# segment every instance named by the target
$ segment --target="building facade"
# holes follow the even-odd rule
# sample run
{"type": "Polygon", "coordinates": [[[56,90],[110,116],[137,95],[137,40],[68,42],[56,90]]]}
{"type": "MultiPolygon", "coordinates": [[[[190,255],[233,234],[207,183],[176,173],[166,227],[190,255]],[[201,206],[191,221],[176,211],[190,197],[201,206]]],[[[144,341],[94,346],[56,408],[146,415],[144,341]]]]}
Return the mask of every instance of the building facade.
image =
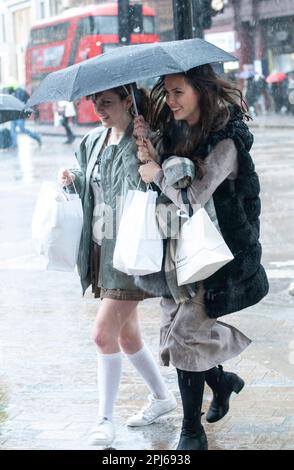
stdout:
{"type": "Polygon", "coordinates": [[[257,72],[266,75],[273,71],[280,71],[287,72],[294,69],[294,0],[229,0],[223,13],[215,17],[213,23],[213,27],[207,32],[206,37],[207,40],[213,39],[213,42],[221,47],[225,45],[225,38],[230,37],[229,43],[230,49],[227,51],[233,53],[239,58],[239,70],[245,70],[251,68],[257,72]]]}

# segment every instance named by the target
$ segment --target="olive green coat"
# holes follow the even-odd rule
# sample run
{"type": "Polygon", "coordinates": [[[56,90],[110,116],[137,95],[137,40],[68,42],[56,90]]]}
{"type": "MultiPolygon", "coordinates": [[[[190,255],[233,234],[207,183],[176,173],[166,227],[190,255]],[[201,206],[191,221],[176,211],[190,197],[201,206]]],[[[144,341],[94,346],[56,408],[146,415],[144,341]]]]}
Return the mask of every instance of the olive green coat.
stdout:
{"type": "MultiPolygon", "coordinates": [[[[139,181],[137,150],[132,134],[132,126],[130,125],[118,145],[110,145],[103,152],[100,169],[102,190],[104,203],[111,209],[113,230],[113,238],[103,238],[101,246],[99,277],[99,287],[114,289],[137,289],[133,281],[133,277],[114,269],[112,262],[116,239],[117,227],[121,214],[123,202],[129,189],[136,189],[139,181]]],[[[82,200],[84,216],[84,221],[79,250],[77,266],[84,294],[91,282],[90,264],[92,233],[92,222],[94,207],[94,197],[90,182],[93,169],[100,151],[107,135],[107,129],[101,128],[96,128],[84,137],[81,142],[76,156],[79,166],[70,170],[76,175],[75,184],[76,188],[80,195],[82,200]]]]}

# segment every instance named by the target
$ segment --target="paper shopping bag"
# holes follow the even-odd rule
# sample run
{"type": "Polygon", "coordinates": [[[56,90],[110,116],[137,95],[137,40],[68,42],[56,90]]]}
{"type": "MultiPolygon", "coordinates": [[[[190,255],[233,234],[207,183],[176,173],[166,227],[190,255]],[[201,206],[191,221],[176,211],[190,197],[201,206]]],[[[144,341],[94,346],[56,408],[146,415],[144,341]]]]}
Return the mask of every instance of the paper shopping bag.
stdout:
{"type": "Polygon", "coordinates": [[[113,257],[113,264],[114,268],[127,274],[132,275],[145,275],[160,271],[161,269],[163,253],[163,242],[160,235],[155,212],[156,206],[157,192],[149,190],[145,192],[137,190],[129,190],[126,198],[117,236],[116,244],[113,257]]]}
{"type": "Polygon", "coordinates": [[[203,280],[209,277],[226,264],[231,261],[234,257],[225,242],[222,236],[212,222],[204,208],[201,208],[190,218],[183,224],[177,245],[176,256],[176,263],[177,281],[179,286],[186,284],[203,280]]]}
{"type": "Polygon", "coordinates": [[[32,237],[38,252],[45,260],[47,270],[69,271],[73,271],[76,265],[83,223],[83,213],[82,204],[78,194],[70,194],[65,192],[58,184],[51,182],[43,182],[37,201],[33,217],[32,226],[32,237]]]}

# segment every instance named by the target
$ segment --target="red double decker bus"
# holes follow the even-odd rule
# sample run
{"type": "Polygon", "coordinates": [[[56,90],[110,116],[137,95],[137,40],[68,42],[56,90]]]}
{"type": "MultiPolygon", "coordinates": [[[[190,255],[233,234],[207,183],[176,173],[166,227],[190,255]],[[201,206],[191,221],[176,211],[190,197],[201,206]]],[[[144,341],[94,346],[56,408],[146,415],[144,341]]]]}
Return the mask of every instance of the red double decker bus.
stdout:
{"type": "MultiPolygon", "coordinates": [[[[66,11],[61,15],[53,17],[48,20],[43,20],[33,25],[31,29],[29,42],[26,52],[26,85],[29,92],[33,91],[44,77],[49,73],[98,55],[112,48],[119,46],[118,25],[118,3],[103,4],[71,9],[66,11]]],[[[130,36],[130,43],[135,44],[159,41],[159,36],[155,34],[155,14],[153,9],[143,4],[140,17],[141,26],[134,26],[130,36]]],[[[77,120],[78,124],[97,122],[97,118],[90,100],[83,98],[76,104],[77,112],[77,120]]],[[[39,105],[39,121],[44,122],[53,122],[53,116],[52,105],[46,103],[39,105]]]]}

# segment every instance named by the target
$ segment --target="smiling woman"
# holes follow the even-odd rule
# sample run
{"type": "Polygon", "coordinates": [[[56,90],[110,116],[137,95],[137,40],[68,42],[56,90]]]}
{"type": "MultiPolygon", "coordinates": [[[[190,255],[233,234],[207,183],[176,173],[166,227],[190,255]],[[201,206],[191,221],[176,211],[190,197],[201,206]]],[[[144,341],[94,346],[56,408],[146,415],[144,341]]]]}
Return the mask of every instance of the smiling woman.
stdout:
{"type": "MultiPolygon", "coordinates": [[[[120,380],[122,364],[121,350],[125,352],[128,358],[146,382],[151,392],[148,404],[138,413],[128,420],[129,426],[144,426],[150,424],[158,417],[174,409],[176,405],[174,397],[168,390],[161,376],[158,368],[149,350],[142,342],[137,313],[137,303],[149,296],[135,286],[133,278],[113,268],[113,258],[117,229],[121,214],[121,206],[129,189],[136,189],[139,184],[137,149],[132,135],[133,129],[132,108],[133,104],[129,86],[122,86],[97,93],[91,96],[97,113],[101,120],[102,126],[87,134],[81,142],[77,157],[79,169],[62,169],[59,174],[59,181],[73,190],[73,181],[82,198],[84,215],[84,222],[78,258],[78,271],[80,276],[83,292],[91,285],[95,297],[101,297],[102,301],[98,310],[93,329],[93,338],[97,348],[98,366],[98,387],[99,399],[98,420],[90,435],[90,443],[94,445],[111,445],[115,435],[113,420],[113,411],[120,380]]],[[[147,97],[144,91],[136,90],[137,105],[141,113],[145,114],[147,97]]]]}
{"type": "Polygon", "coordinates": [[[108,136],[108,144],[117,144],[122,137],[126,128],[127,128],[131,121],[131,116],[130,111],[132,104],[132,98],[125,87],[121,87],[114,91],[110,90],[95,94],[91,96],[95,111],[100,118],[102,126],[111,130],[108,136]]]}
{"type": "MultiPolygon", "coordinates": [[[[160,218],[167,206],[177,213],[179,209],[190,216],[201,207],[205,208],[216,228],[220,232],[234,256],[233,260],[211,275],[205,275],[197,282],[179,285],[177,273],[177,237],[168,237],[165,244],[164,264],[160,275],[150,275],[136,279],[136,284],[147,292],[157,296],[162,295],[161,306],[160,354],[161,364],[167,366],[171,363],[176,367],[183,408],[183,424],[177,450],[206,450],[208,446],[206,434],[201,422],[201,411],[205,381],[213,391],[213,397],[206,418],[209,423],[220,421],[228,412],[231,392],[239,393],[245,385],[243,379],[233,372],[224,372],[221,363],[241,353],[252,342],[243,333],[230,325],[216,319],[221,316],[244,309],[259,302],[268,293],[268,282],[261,260],[261,246],[259,242],[260,188],[258,178],[249,152],[254,140],[244,121],[248,119],[246,106],[241,92],[232,84],[218,77],[210,65],[202,65],[184,73],[163,76],[152,90],[150,120],[152,130],[157,132],[157,144],[155,149],[149,140],[142,143],[137,139],[140,160],[149,162],[140,167],[141,178],[146,182],[156,184],[161,193],[157,210],[160,218]],[[194,176],[187,179],[188,169],[193,161],[194,176]],[[179,172],[186,183],[179,185],[178,177],[179,172]],[[167,172],[167,168],[174,168],[173,177],[167,172]]],[[[162,233],[170,233],[169,218],[162,216],[161,223],[162,233]]],[[[135,129],[143,124],[136,120],[135,129]]]]}
{"type": "Polygon", "coordinates": [[[187,122],[189,126],[193,126],[199,121],[200,111],[199,103],[200,99],[199,92],[193,88],[187,85],[183,75],[168,75],[165,79],[165,87],[166,103],[173,113],[175,120],[183,120],[187,122]]]}

